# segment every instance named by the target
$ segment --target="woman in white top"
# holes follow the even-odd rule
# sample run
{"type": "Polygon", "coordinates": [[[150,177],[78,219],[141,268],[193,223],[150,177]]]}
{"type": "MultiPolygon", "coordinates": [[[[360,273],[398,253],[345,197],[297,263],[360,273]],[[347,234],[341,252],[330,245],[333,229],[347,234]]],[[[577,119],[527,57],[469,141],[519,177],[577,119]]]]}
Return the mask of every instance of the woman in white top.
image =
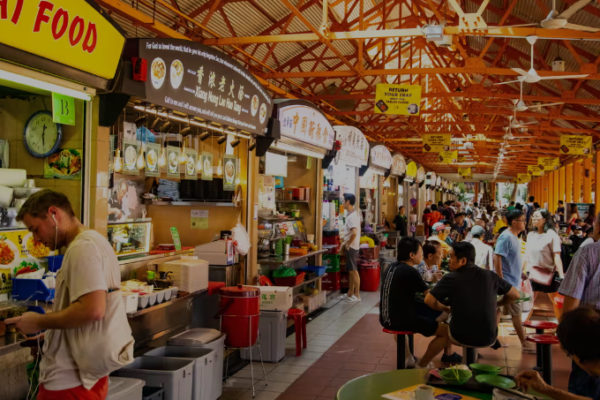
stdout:
{"type": "MultiPolygon", "coordinates": [[[[553,281],[548,285],[540,284],[532,281],[531,283],[534,293],[534,300],[539,292],[547,293],[554,306],[555,316],[560,319],[561,311],[556,305],[554,298],[557,294],[559,285],[554,278],[558,277],[563,278],[564,274],[561,258],[561,240],[555,230],[555,223],[550,213],[545,209],[540,209],[535,211],[532,217],[532,222],[534,230],[528,234],[526,246],[526,253],[524,267],[530,270],[534,267],[545,268],[549,270],[555,270],[553,281]]],[[[529,320],[533,312],[533,307],[528,317],[529,320]]]]}

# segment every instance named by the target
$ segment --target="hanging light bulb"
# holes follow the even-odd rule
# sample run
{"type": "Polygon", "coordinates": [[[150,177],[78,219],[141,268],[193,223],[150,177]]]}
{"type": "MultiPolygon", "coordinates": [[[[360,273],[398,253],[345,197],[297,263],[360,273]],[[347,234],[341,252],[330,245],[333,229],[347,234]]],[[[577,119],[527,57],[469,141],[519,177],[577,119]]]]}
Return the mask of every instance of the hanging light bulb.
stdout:
{"type": "Polygon", "coordinates": [[[185,144],[184,142],[180,155],[179,160],[180,164],[185,164],[187,161],[187,156],[185,151],[186,149],[185,144]]]}
{"type": "Polygon", "coordinates": [[[221,176],[223,172],[222,167],[221,159],[219,159],[219,163],[217,167],[216,174],[219,176],[221,176]]]}
{"type": "Polygon", "coordinates": [[[114,171],[117,172],[121,172],[123,167],[121,155],[121,152],[118,148],[115,152],[114,163],[114,171]]]}
{"type": "Polygon", "coordinates": [[[240,185],[241,181],[239,177],[237,177],[235,181],[235,183],[236,185],[240,185]]]}
{"type": "Polygon", "coordinates": [[[198,155],[198,158],[196,164],[196,171],[200,173],[202,172],[202,159],[201,155],[198,155]]]}
{"type": "Polygon", "coordinates": [[[164,167],[166,164],[166,150],[164,147],[161,149],[161,153],[158,160],[158,164],[160,167],[164,167]]]}
{"type": "Polygon", "coordinates": [[[145,162],[144,151],[145,150],[141,149],[140,153],[137,159],[137,167],[140,171],[144,169],[146,164],[145,162]]]}

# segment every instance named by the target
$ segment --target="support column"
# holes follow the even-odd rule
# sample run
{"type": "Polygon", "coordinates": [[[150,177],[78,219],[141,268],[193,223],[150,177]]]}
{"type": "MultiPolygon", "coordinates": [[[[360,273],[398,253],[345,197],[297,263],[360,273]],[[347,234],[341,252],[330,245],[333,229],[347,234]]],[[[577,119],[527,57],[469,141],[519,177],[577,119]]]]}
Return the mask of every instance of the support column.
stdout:
{"type": "Polygon", "coordinates": [[[596,212],[597,214],[600,210],[600,163],[600,151],[597,151],[596,154],[595,176],[595,198],[596,212]]]}
{"type": "Polygon", "coordinates": [[[559,200],[563,200],[563,202],[565,201],[566,191],[566,169],[564,166],[559,169],[559,186],[558,190],[559,194],[559,200]]]}
{"type": "Polygon", "coordinates": [[[545,207],[545,203],[549,203],[549,189],[548,191],[549,186],[548,181],[549,183],[548,175],[544,175],[541,179],[541,201],[539,201],[541,207],[545,207]]]}
{"type": "Polygon", "coordinates": [[[573,169],[573,202],[577,203],[581,203],[582,180],[582,170],[583,164],[582,160],[578,160],[574,162],[573,169]]]}
{"type": "Polygon", "coordinates": [[[551,213],[553,213],[558,206],[558,201],[562,199],[560,196],[559,188],[560,184],[559,179],[559,171],[558,170],[554,171],[553,170],[554,186],[554,203],[551,207],[551,213]]]}
{"type": "Polygon", "coordinates": [[[566,166],[566,180],[565,195],[566,193],[565,202],[568,203],[572,203],[573,201],[573,164],[570,164],[566,166]]]}
{"type": "Polygon", "coordinates": [[[548,172],[544,173],[548,176],[548,184],[547,188],[548,196],[548,201],[547,210],[551,210],[555,207],[556,199],[555,201],[554,188],[554,179],[553,172],[548,172]]]}
{"type": "Polygon", "coordinates": [[[591,157],[584,159],[583,164],[583,203],[592,203],[592,197],[591,193],[592,189],[592,161],[591,157]]]}

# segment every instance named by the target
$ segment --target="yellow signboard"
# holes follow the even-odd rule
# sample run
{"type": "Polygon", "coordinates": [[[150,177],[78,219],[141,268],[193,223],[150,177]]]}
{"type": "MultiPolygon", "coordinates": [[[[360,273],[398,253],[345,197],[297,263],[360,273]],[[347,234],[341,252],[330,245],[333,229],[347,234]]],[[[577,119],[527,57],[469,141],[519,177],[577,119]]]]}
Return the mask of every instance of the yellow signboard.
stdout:
{"type": "Polygon", "coordinates": [[[411,161],[407,164],[407,168],[406,175],[411,178],[416,179],[417,175],[417,171],[418,169],[417,164],[413,161],[411,161]]]}
{"type": "Polygon", "coordinates": [[[458,156],[458,162],[461,163],[465,162],[466,161],[466,157],[464,156],[458,156]]]}
{"type": "Polygon", "coordinates": [[[527,171],[529,175],[534,176],[541,176],[544,174],[544,170],[539,167],[540,166],[534,165],[530,165],[528,166],[527,167],[527,171]]]}
{"type": "Polygon", "coordinates": [[[457,163],[458,155],[458,151],[443,151],[445,152],[440,152],[438,158],[439,162],[446,164],[457,163]]]}
{"type": "Polygon", "coordinates": [[[560,154],[591,155],[592,136],[576,135],[564,135],[560,137],[560,154]]]}
{"type": "Polygon", "coordinates": [[[472,177],[472,168],[470,167],[463,168],[459,167],[458,170],[458,174],[463,177],[465,178],[470,177],[468,178],[472,177]]]}
{"type": "Polygon", "coordinates": [[[560,167],[560,158],[556,157],[538,157],[538,164],[539,168],[545,171],[555,171],[559,169],[560,167]]]}
{"type": "Polygon", "coordinates": [[[379,84],[376,85],[375,107],[374,113],[383,114],[417,116],[420,114],[421,86],[417,85],[379,84]]]}
{"type": "Polygon", "coordinates": [[[6,0],[0,2],[0,43],[10,46],[107,79],[114,78],[125,40],[122,34],[101,14],[105,12],[84,0],[6,0]]]}
{"type": "Polygon", "coordinates": [[[530,182],[531,176],[530,174],[525,174],[519,173],[517,177],[517,183],[521,184],[530,182]]]}
{"type": "Polygon", "coordinates": [[[451,134],[423,134],[423,152],[428,153],[440,153],[444,151],[449,151],[451,143],[451,134]]]}

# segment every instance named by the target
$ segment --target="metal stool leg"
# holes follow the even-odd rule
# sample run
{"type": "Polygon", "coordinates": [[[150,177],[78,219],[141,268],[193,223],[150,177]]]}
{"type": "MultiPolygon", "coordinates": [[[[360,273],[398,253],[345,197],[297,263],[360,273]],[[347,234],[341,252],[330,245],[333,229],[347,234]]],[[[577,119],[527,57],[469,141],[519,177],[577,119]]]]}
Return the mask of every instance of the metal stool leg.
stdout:
{"type": "Polygon", "coordinates": [[[397,369],[400,370],[406,369],[406,348],[405,350],[406,344],[406,340],[405,335],[397,335],[397,369]]]}
{"type": "Polygon", "coordinates": [[[542,372],[544,381],[549,385],[552,385],[552,356],[551,345],[541,345],[542,349],[543,357],[543,370],[542,372]]]}
{"type": "Polygon", "coordinates": [[[265,381],[265,386],[268,386],[268,384],[266,372],[264,367],[264,363],[262,357],[260,341],[260,336],[259,334],[259,338],[258,347],[260,360],[263,372],[263,376],[265,381]]]}
{"type": "Polygon", "coordinates": [[[302,335],[301,322],[301,318],[299,317],[294,317],[295,331],[296,339],[295,337],[296,345],[296,355],[297,357],[301,356],[301,343],[302,335]]]}
{"type": "Polygon", "coordinates": [[[228,370],[229,354],[228,349],[225,345],[225,352],[227,355],[226,361],[225,378],[225,382],[227,382],[228,376],[228,370]]]}
{"type": "MultiPolygon", "coordinates": [[[[541,372],[543,371],[543,364],[544,366],[543,357],[543,351],[540,344],[536,343],[536,367],[534,367],[534,370],[541,372]]],[[[541,329],[536,329],[536,334],[543,334],[545,330],[541,329]]]]}
{"type": "Polygon", "coordinates": [[[413,357],[415,356],[414,351],[414,335],[408,335],[409,344],[409,348],[410,352],[413,357]]]}
{"type": "MultiPolygon", "coordinates": [[[[253,350],[250,346],[249,351],[250,364],[251,372],[252,394],[252,397],[255,398],[255,387],[254,383],[253,364],[252,356],[253,350]]],[[[249,323],[249,345],[251,346],[252,342],[252,340],[251,317],[248,317],[249,323]]]]}
{"type": "Polygon", "coordinates": [[[467,365],[469,365],[476,362],[476,357],[477,359],[476,352],[477,350],[474,348],[466,348],[467,361],[467,365]]]}

